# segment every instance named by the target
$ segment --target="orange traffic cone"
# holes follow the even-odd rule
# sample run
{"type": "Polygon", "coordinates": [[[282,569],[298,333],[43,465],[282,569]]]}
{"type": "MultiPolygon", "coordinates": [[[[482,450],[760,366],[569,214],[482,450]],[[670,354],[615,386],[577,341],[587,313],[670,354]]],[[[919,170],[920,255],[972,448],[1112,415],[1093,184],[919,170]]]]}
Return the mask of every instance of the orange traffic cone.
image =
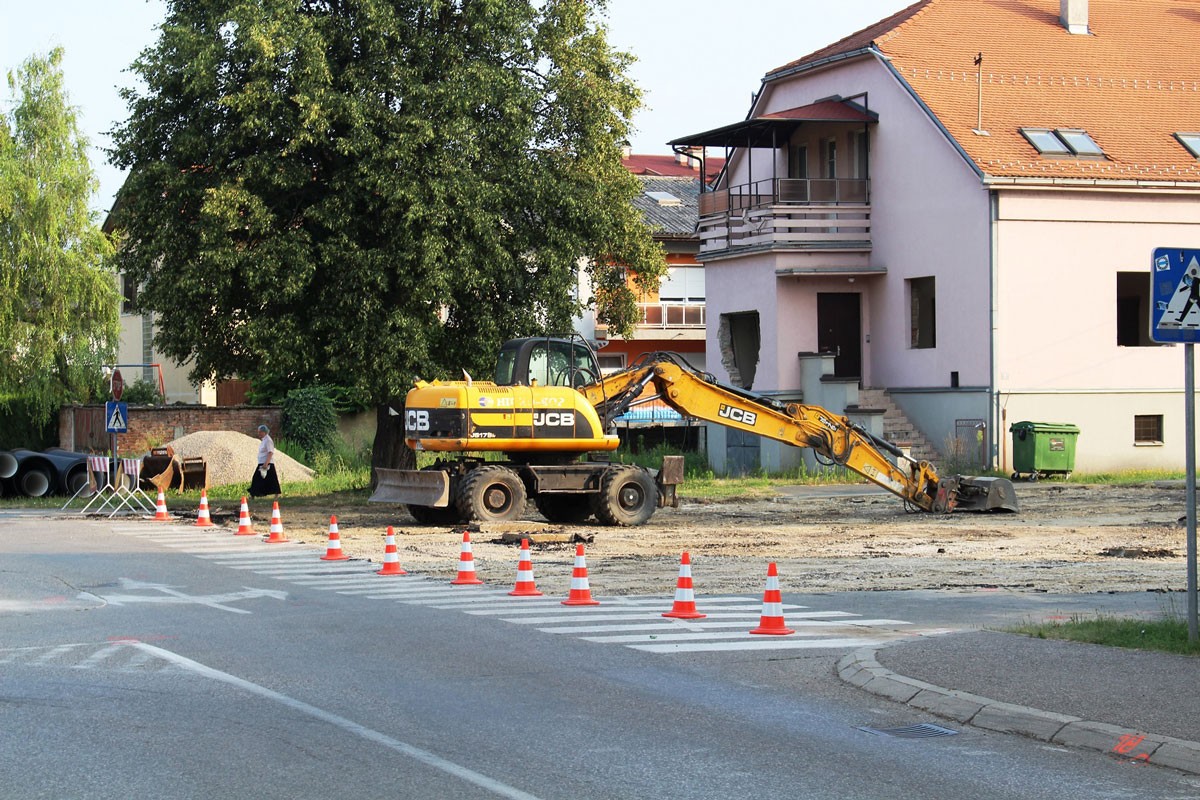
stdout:
{"type": "Polygon", "coordinates": [[[464,530],[460,554],[459,570],[456,579],[451,581],[451,585],[480,585],[484,582],[476,577],[475,573],[469,532],[464,530]]]}
{"type": "Polygon", "coordinates": [[[333,561],[348,560],[349,557],[343,553],[340,542],[340,537],[336,515],[330,517],[329,534],[327,549],[327,553],[319,560],[329,560],[333,561]]]}
{"type": "Polygon", "coordinates": [[[685,551],[682,554],[677,586],[671,611],[661,614],[665,617],[684,619],[697,619],[707,617],[705,613],[698,613],[695,605],[693,584],[691,572],[691,565],[689,553],[685,551]]]}
{"type": "Polygon", "coordinates": [[[395,541],[394,531],[392,526],[388,526],[385,537],[385,553],[383,563],[383,568],[375,573],[381,575],[404,575],[408,573],[400,567],[397,548],[395,541]]]}
{"type": "Polygon", "coordinates": [[[512,596],[540,596],[544,594],[537,590],[533,573],[528,539],[522,538],[521,543],[517,575],[513,591],[507,593],[512,596]]]}
{"type": "Polygon", "coordinates": [[[269,535],[265,542],[268,543],[282,543],[290,541],[285,536],[283,530],[278,502],[274,501],[269,530],[269,535]]]}
{"type": "Polygon", "coordinates": [[[170,521],[171,517],[167,510],[165,502],[165,496],[163,491],[159,490],[157,494],[156,505],[156,511],[153,519],[157,521],[170,521]]]}
{"type": "Polygon", "coordinates": [[[768,566],[768,574],[759,626],[748,633],[755,634],[786,635],[795,633],[795,631],[786,627],[782,610],[782,601],[777,574],[776,564],[772,561],[768,566]]]}
{"type": "Polygon", "coordinates": [[[198,514],[195,526],[200,527],[210,527],[214,525],[210,517],[208,503],[206,494],[206,490],[202,489],[198,514]]]}
{"type": "Polygon", "coordinates": [[[254,535],[251,518],[250,517],[246,498],[242,496],[239,514],[239,526],[234,535],[254,535]]]}
{"type": "Polygon", "coordinates": [[[583,543],[577,546],[568,599],[560,602],[565,605],[598,605],[599,601],[594,600],[591,596],[588,580],[587,570],[583,543]]]}

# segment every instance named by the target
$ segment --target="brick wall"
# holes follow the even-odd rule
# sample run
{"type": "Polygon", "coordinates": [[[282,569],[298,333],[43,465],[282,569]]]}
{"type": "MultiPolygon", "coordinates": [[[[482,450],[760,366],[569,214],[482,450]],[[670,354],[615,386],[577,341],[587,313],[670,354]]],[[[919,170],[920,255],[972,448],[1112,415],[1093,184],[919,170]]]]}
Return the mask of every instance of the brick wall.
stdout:
{"type": "MultiPolygon", "coordinates": [[[[118,451],[128,454],[140,454],[188,434],[200,431],[237,431],[256,438],[257,425],[266,424],[271,428],[273,436],[278,437],[282,411],[278,406],[251,406],[215,407],[179,404],[153,407],[128,406],[128,432],[117,436],[118,451]]],[[[62,408],[59,417],[59,447],[76,452],[108,451],[110,435],[105,430],[104,405],[96,406],[68,406],[62,408]]]]}

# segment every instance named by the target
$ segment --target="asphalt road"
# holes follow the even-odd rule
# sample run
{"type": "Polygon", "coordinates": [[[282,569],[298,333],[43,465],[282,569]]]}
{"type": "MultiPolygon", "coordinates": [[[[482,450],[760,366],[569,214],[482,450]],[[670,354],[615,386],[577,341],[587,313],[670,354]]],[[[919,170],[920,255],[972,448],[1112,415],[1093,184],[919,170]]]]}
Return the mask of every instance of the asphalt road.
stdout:
{"type": "Polygon", "coordinates": [[[952,725],[852,688],[833,674],[835,660],[865,640],[885,642],[944,628],[973,627],[982,619],[1042,614],[1078,603],[1141,603],[1142,597],[1094,596],[1056,600],[1007,594],[879,593],[783,597],[794,637],[747,637],[745,619],[757,623],[759,598],[707,598],[713,628],[675,623],[654,630],[671,598],[600,598],[601,605],[584,610],[563,607],[558,598],[508,599],[505,587],[446,587],[444,582],[374,576],[378,563],[321,564],[313,550],[143,522],[86,522],[0,515],[0,796],[7,798],[384,798],[731,798],[771,796],[817,798],[1195,798],[1198,782],[1173,772],[952,725]],[[869,732],[932,722],[952,733],[909,739],[869,732]]]}

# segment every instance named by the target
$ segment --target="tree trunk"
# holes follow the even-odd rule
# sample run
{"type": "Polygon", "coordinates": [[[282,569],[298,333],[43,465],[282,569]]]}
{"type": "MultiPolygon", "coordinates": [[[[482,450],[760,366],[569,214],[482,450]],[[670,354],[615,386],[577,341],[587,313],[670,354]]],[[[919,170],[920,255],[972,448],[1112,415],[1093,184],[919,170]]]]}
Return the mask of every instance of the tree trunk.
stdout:
{"type": "Polygon", "coordinates": [[[371,487],[372,491],[378,486],[376,468],[416,469],[416,454],[404,443],[404,397],[397,397],[377,407],[377,428],[372,451],[371,468],[371,487]]]}

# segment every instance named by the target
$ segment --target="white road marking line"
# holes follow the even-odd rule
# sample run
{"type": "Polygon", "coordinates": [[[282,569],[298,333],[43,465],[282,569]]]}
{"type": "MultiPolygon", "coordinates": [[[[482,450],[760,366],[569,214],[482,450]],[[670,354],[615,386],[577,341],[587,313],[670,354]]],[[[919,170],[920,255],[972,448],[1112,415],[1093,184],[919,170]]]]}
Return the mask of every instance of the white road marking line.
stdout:
{"type": "Polygon", "coordinates": [[[284,552],[274,549],[268,549],[264,546],[255,546],[251,549],[249,548],[243,553],[239,555],[232,554],[201,555],[197,557],[222,562],[229,560],[250,562],[255,561],[269,562],[277,560],[283,562],[295,561],[303,558],[315,556],[324,552],[315,549],[305,550],[291,550],[284,552]]]}
{"type": "MultiPolygon", "coordinates": [[[[543,625],[564,622],[652,620],[661,618],[660,614],[649,612],[606,613],[601,611],[579,613],[579,608],[567,607],[566,611],[576,613],[564,617],[548,616],[544,617],[516,618],[506,618],[502,621],[518,624],[543,625]]],[[[761,616],[756,612],[739,613],[735,612],[724,613],[719,612],[710,614],[708,618],[736,618],[751,619],[761,616]]]]}
{"type": "Polygon", "coordinates": [[[811,649],[837,649],[862,647],[880,643],[880,639],[863,638],[829,639],[825,640],[797,639],[790,636],[762,636],[758,639],[751,641],[676,643],[656,644],[630,644],[625,646],[638,650],[657,653],[702,652],[761,650],[811,649]]]}
{"type": "MultiPolygon", "coordinates": [[[[750,634],[748,625],[743,631],[709,631],[651,634],[626,634],[599,636],[588,636],[578,637],[586,641],[625,644],[634,643],[650,643],[657,642],[661,643],[708,640],[723,640],[742,639],[748,641],[755,641],[761,634],[750,634]]],[[[807,631],[804,636],[811,637],[827,636],[834,634],[815,631],[807,631]]]]}
{"type": "Polygon", "coordinates": [[[353,721],[238,677],[215,669],[172,652],[142,642],[130,642],[133,646],[138,647],[197,674],[228,684],[339,728],[344,731],[378,744],[433,768],[458,778],[500,796],[520,800],[539,800],[535,796],[440,757],[430,752],[398,740],[353,721]]]}
{"type": "Polygon", "coordinates": [[[126,648],[128,643],[122,642],[118,642],[98,650],[78,664],[72,667],[78,669],[89,669],[97,665],[109,657],[126,648]]]}
{"type": "Polygon", "coordinates": [[[558,634],[601,633],[613,633],[623,631],[652,631],[656,630],[667,631],[684,629],[696,631],[723,628],[748,628],[753,626],[753,617],[747,616],[740,620],[715,621],[663,619],[657,622],[650,622],[631,624],[587,625],[558,626],[537,628],[539,631],[558,634]]]}

